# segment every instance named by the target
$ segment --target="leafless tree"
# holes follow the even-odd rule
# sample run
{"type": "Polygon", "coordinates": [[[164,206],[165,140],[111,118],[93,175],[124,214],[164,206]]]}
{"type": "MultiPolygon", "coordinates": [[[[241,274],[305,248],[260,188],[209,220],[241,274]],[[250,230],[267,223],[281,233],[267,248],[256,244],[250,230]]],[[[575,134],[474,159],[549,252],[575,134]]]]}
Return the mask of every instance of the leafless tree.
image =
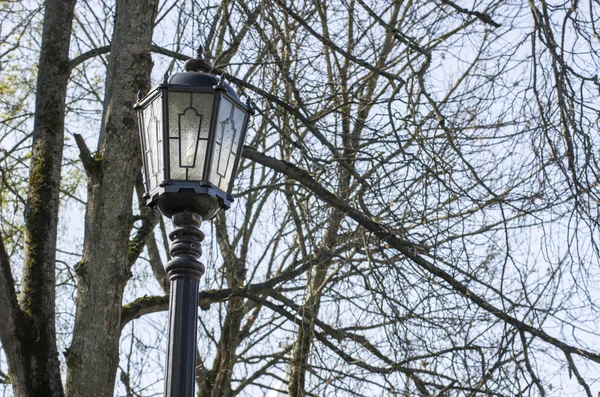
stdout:
{"type": "Polygon", "coordinates": [[[176,71],[201,43],[220,74],[253,100],[258,110],[245,146],[234,208],[204,225],[208,236],[203,260],[208,265],[200,300],[197,393],[203,397],[263,396],[278,380],[288,384],[290,396],[536,396],[598,393],[597,307],[599,170],[597,150],[599,119],[600,4],[596,1],[407,1],[170,0],[129,2],[45,1],[44,5],[1,2],[0,98],[5,108],[0,125],[2,221],[0,232],[0,342],[0,381],[13,396],[145,396],[161,394],[168,287],[164,266],[169,225],[156,210],[141,205],[142,184],[134,104],[136,92],[176,71]]]}

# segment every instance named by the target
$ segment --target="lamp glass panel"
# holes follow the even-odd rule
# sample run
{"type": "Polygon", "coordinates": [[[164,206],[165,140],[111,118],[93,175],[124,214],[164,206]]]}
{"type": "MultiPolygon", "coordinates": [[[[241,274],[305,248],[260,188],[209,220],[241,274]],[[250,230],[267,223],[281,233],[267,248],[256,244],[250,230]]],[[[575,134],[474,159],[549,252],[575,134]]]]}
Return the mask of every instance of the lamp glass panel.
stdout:
{"type": "Polygon", "coordinates": [[[170,174],[169,179],[199,181],[203,179],[204,164],[208,142],[214,97],[213,93],[174,92],[169,90],[168,110],[169,120],[169,166],[170,174]]]}
{"type": "Polygon", "coordinates": [[[243,125],[246,113],[243,109],[235,104],[226,97],[222,97],[219,107],[218,117],[216,125],[215,138],[210,176],[210,181],[226,193],[231,179],[236,157],[240,143],[243,125]]]}
{"type": "Polygon", "coordinates": [[[144,152],[146,168],[147,186],[149,192],[156,188],[162,182],[164,166],[163,149],[162,112],[162,95],[159,95],[142,110],[142,124],[144,147],[144,152]]]}

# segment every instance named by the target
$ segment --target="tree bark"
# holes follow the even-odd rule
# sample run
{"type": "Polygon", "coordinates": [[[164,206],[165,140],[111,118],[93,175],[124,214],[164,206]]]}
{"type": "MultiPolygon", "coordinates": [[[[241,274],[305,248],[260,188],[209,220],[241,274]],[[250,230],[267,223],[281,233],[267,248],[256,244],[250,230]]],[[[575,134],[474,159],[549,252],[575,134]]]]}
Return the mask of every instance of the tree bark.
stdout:
{"type": "Polygon", "coordinates": [[[56,340],[55,317],[55,267],[60,185],[65,113],[65,101],[69,74],[69,49],[75,0],[50,0],[45,2],[45,9],[36,93],[36,106],[34,118],[33,142],[26,208],[25,244],[21,290],[18,304],[7,254],[2,245],[0,258],[2,274],[0,281],[0,315],[3,319],[0,326],[0,337],[7,357],[12,385],[15,396],[64,396],[56,340]]]}
{"type": "Polygon", "coordinates": [[[120,320],[123,291],[130,274],[128,242],[132,225],[132,199],[135,180],[141,167],[137,121],[133,108],[138,90],[148,90],[152,63],[150,55],[153,28],[158,6],[158,0],[129,1],[121,0],[116,3],[115,24],[107,73],[103,120],[97,151],[88,173],[88,199],[86,215],[83,257],[76,270],[78,278],[77,285],[76,319],[72,344],[67,355],[67,396],[113,396],[119,357],[120,320]]]}

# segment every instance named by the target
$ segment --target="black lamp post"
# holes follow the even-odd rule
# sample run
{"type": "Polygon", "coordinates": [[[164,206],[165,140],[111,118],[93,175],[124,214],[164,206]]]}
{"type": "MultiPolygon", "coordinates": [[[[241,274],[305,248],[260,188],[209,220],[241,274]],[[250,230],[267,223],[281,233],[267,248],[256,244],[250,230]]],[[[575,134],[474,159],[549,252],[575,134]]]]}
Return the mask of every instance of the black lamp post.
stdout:
{"type": "Polygon", "coordinates": [[[195,384],[197,317],[200,279],[206,269],[199,259],[202,253],[200,243],[205,238],[199,227],[203,220],[211,219],[221,210],[228,210],[232,201],[231,193],[250,116],[253,112],[249,104],[244,104],[227,82],[204,72],[210,72],[213,66],[204,60],[201,47],[196,58],[184,63],[185,72],[176,74],[156,87],[143,98],[140,91],[136,107],[139,121],[146,187],[145,200],[148,205],[156,205],[164,215],[172,219],[175,228],[169,237],[172,242],[170,252],[173,259],[166,266],[170,282],[169,331],[165,385],[165,397],[193,397],[195,384]]]}

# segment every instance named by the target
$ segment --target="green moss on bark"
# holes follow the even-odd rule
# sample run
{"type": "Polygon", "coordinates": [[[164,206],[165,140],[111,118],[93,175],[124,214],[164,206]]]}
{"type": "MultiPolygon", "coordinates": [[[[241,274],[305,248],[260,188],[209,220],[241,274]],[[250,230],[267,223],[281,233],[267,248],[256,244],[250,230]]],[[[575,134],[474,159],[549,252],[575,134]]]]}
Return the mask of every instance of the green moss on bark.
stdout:
{"type": "Polygon", "coordinates": [[[28,203],[26,211],[26,223],[27,231],[26,236],[27,253],[23,269],[24,276],[21,294],[21,308],[27,315],[34,315],[35,307],[40,305],[43,296],[40,292],[44,287],[43,283],[47,282],[46,277],[47,270],[44,269],[44,261],[47,254],[44,250],[44,238],[48,233],[52,215],[48,206],[48,201],[51,197],[51,190],[52,164],[48,157],[47,153],[43,152],[35,155],[32,160],[28,193],[28,203]]]}

